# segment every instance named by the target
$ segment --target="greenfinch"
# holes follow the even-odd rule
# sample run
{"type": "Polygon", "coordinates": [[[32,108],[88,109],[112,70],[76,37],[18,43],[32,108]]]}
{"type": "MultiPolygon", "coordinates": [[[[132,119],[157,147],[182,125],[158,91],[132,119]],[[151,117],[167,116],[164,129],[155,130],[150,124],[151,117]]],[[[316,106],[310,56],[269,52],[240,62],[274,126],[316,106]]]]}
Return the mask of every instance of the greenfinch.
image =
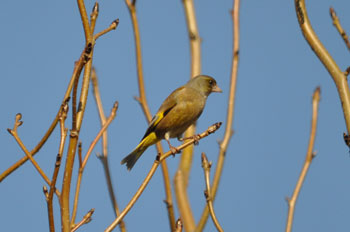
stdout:
{"type": "Polygon", "coordinates": [[[187,128],[192,124],[194,124],[201,114],[205,106],[207,97],[213,92],[223,92],[218,86],[215,79],[206,75],[200,75],[189,80],[186,84],[172,92],[164,101],[151,121],[145,134],[136,148],[120,162],[122,164],[126,164],[128,170],[131,170],[135,163],[148,147],[163,139],[167,141],[172,152],[176,154],[176,148],[171,145],[169,139],[177,137],[180,141],[180,137],[187,128]]]}

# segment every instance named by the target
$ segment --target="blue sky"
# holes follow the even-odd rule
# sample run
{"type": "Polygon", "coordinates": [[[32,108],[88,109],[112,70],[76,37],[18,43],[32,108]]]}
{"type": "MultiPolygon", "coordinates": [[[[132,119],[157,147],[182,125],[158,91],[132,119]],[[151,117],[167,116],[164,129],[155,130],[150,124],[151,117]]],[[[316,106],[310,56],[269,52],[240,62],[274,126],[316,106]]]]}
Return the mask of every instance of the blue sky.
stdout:
{"type": "MultiPolygon", "coordinates": [[[[268,0],[264,1],[241,1],[241,42],[233,136],[227,152],[223,174],[214,208],[225,231],[284,231],[287,212],[285,197],[291,195],[303,164],[309,137],[311,114],[311,96],[316,86],[321,86],[321,99],[315,148],[317,155],[311,166],[296,206],[294,225],[294,231],[347,231],[349,227],[350,156],[341,136],[346,129],[337,90],[330,76],[304,40],[297,22],[293,1],[268,0]]],[[[0,116],[0,143],[3,151],[0,157],[0,173],[24,155],[15,141],[5,129],[12,128],[16,113],[22,112],[24,124],[19,128],[19,135],[30,151],[35,146],[50,124],[58,110],[74,66],[84,46],[84,35],[76,1],[2,1],[0,59],[3,82],[0,86],[1,111],[0,116]]],[[[116,18],[121,19],[118,28],[99,39],[95,47],[94,64],[97,70],[105,113],[109,114],[114,101],[118,100],[120,104],[116,119],[109,128],[109,158],[113,182],[120,207],[124,208],[146,175],[155,157],[155,148],[148,149],[130,173],[119,161],[135,147],[148,126],[138,103],[132,98],[138,94],[133,36],[130,17],[124,1],[100,1],[100,12],[95,31],[103,30],[116,18]]],[[[137,1],[143,57],[145,84],[150,109],[153,114],[172,90],[186,83],[190,74],[189,45],[182,1],[137,1]]],[[[206,108],[197,124],[200,133],[216,121],[225,121],[232,52],[232,23],[229,11],[232,7],[232,0],[214,1],[195,1],[199,31],[202,41],[202,73],[215,77],[224,93],[210,95],[206,108]]],[[[48,231],[47,209],[42,189],[44,183],[29,161],[0,184],[0,217],[2,231],[48,231]]],[[[92,221],[80,231],[103,231],[114,219],[100,161],[93,155],[88,162],[83,178],[77,221],[91,208],[96,208],[92,221]]],[[[346,10],[350,5],[348,1],[308,0],[306,4],[311,22],[319,37],[343,71],[348,66],[349,53],[328,16],[331,3],[345,28],[350,34],[350,21],[346,10]]],[[[147,189],[125,219],[128,231],[152,230],[167,231],[168,227],[161,170],[157,170],[147,189]]],[[[204,151],[215,166],[218,150],[217,141],[223,137],[224,129],[218,132],[202,140],[195,148],[195,156],[188,190],[195,219],[198,220],[205,203],[203,192],[205,187],[199,154],[204,151]]],[[[91,90],[81,132],[84,154],[100,128],[99,119],[91,90]]],[[[59,131],[57,128],[35,159],[51,178],[58,147],[59,131]]],[[[178,165],[179,157],[167,159],[172,179],[178,165]]],[[[54,205],[57,230],[60,222],[57,200],[54,205]]],[[[209,219],[205,231],[214,231],[213,223],[209,219]]],[[[94,1],[85,1],[89,13],[94,1]]],[[[94,152],[102,151],[99,144],[94,152]]],[[[58,176],[62,179],[63,167],[58,176]]]]}

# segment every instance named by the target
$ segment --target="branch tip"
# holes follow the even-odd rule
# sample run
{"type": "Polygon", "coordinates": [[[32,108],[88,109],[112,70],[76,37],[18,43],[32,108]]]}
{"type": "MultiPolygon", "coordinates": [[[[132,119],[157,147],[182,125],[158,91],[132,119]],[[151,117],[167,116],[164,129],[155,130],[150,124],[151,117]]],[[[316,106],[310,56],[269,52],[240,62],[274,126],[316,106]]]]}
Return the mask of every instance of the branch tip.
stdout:
{"type": "Polygon", "coordinates": [[[115,30],[119,24],[119,18],[118,18],[111,23],[115,25],[114,28],[115,30]]]}
{"type": "Polygon", "coordinates": [[[349,147],[350,147],[350,136],[348,134],[344,133],[343,132],[343,136],[345,144],[349,147]]]}
{"type": "Polygon", "coordinates": [[[99,4],[100,3],[96,2],[95,3],[92,10],[93,13],[99,13],[99,4]]]}
{"type": "Polygon", "coordinates": [[[320,98],[321,90],[319,85],[315,90],[313,94],[313,98],[312,96],[313,101],[315,101],[319,102],[320,100],[320,98]]]}
{"type": "Polygon", "coordinates": [[[45,196],[46,200],[47,202],[49,198],[49,193],[47,188],[44,184],[43,188],[43,192],[45,196]]]}
{"type": "Polygon", "coordinates": [[[208,128],[208,132],[209,134],[213,133],[221,127],[222,123],[223,122],[218,122],[214,124],[208,128]]]}
{"type": "Polygon", "coordinates": [[[330,7],[330,15],[333,20],[335,20],[336,16],[337,18],[336,13],[332,7],[330,7]]]}
{"type": "Polygon", "coordinates": [[[350,71],[350,66],[349,66],[344,73],[345,76],[347,77],[349,75],[350,71]]]}

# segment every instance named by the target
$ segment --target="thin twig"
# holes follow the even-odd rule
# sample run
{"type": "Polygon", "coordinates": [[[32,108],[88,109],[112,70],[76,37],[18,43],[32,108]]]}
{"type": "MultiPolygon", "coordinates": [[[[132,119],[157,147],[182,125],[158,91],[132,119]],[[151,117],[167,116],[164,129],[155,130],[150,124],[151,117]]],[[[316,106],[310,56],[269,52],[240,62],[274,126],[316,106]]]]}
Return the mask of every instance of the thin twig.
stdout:
{"type": "Polygon", "coordinates": [[[47,199],[48,212],[49,224],[50,232],[54,232],[55,230],[54,222],[53,207],[53,194],[56,188],[56,184],[57,178],[61,164],[62,154],[63,154],[65,142],[67,134],[67,128],[65,128],[65,121],[67,116],[68,108],[68,102],[66,102],[65,106],[62,107],[62,109],[59,120],[60,122],[61,136],[58,154],[57,154],[53,176],[51,181],[50,190],[47,199]]]}
{"type": "Polygon", "coordinates": [[[218,221],[218,220],[214,211],[213,204],[213,199],[211,195],[210,182],[210,171],[212,163],[208,161],[208,160],[204,152],[203,151],[201,159],[202,161],[202,166],[204,173],[205,181],[206,185],[206,189],[204,192],[209,210],[214,224],[219,232],[223,232],[223,230],[221,226],[218,221]]]}
{"type": "Polygon", "coordinates": [[[94,6],[93,7],[92,11],[90,15],[90,30],[91,32],[89,33],[93,34],[95,29],[96,22],[99,12],[99,6],[98,2],[95,2],[94,6]]]}
{"type": "Polygon", "coordinates": [[[303,167],[298,180],[292,196],[291,198],[287,198],[288,207],[289,207],[286,226],[286,232],[291,232],[292,228],[294,213],[296,202],[307,173],[312,161],[315,156],[315,153],[313,152],[316,133],[318,114],[318,109],[320,98],[320,89],[318,86],[313,93],[312,102],[312,114],[311,129],[310,134],[309,143],[306,156],[303,167]]]}
{"type": "MultiPolygon", "coordinates": [[[[51,182],[40,166],[34,159],[29,152],[18,135],[17,130],[17,128],[23,124],[23,121],[21,121],[22,117],[23,116],[19,113],[18,113],[15,118],[15,121],[13,129],[7,129],[9,133],[13,136],[18,144],[31,162],[38,172],[49,186],[51,186],[51,182]]],[[[55,192],[58,197],[60,196],[60,192],[56,189],[56,191],[55,192]]]]}
{"type": "MultiPolygon", "coordinates": [[[[139,91],[139,97],[136,98],[140,105],[143,111],[147,121],[149,123],[151,122],[152,118],[147,101],[145,91],[143,74],[142,59],[141,48],[140,35],[137,17],[136,12],[136,1],[124,0],[129,10],[132,22],[134,34],[135,46],[136,53],[137,71],[139,91]]],[[[175,231],[175,215],[173,207],[173,203],[171,189],[170,179],[167,164],[165,159],[161,164],[166,198],[164,201],[166,203],[170,227],[171,231],[175,231]]],[[[159,141],[156,145],[157,151],[159,154],[163,154],[163,150],[162,146],[159,141]]]]}
{"type": "Polygon", "coordinates": [[[336,28],[341,36],[346,45],[348,49],[349,51],[350,49],[350,42],[348,37],[345,31],[342,26],[341,27],[340,21],[336,14],[336,13],[332,7],[330,7],[330,15],[332,19],[333,23],[333,24],[336,28]]]}
{"type": "MultiPolygon", "coordinates": [[[[89,25],[85,7],[83,0],[78,0],[78,5],[82,20],[85,33],[86,43],[88,48],[90,48],[89,58],[85,66],[83,77],[80,97],[79,104],[77,111],[76,120],[76,129],[71,130],[65,168],[64,175],[63,184],[62,182],[61,214],[62,228],[63,232],[68,232],[71,227],[71,223],[69,213],[69,209],[70,191],[72,175],[76,150],[78,141],[79,133],[82,123],[86,105],[90,81],[92,64],[92,60],[94,47],[96,41],[93,35],[94,29],[94,25],[89,25]]],[[[96,11],[96,7],[94,7],[92,11],[96,11]]],[[[96,17],[99,14],[95,13],[96,17]]]]}
{"type": "MultiPolygon", "coordinates": [[[[108,160],[108,138],[107,140],[108,135],[107,130],[103,133],[102,138],[102,155],[97,154],[97,156],[101,162],[102,163],[105,174],[108,190],[109,194],[112,204],[114,213],[116,218],[120,213],[119,209],[115,195],[111,178],[108,160]]],[[[105,124],[106,120],[102,104],[102,102],[99,89],[98,80],[95,68],[93,68],[92,71],[91,79],[93,88],[93,94],[95,98],[96,104],[99,114],[101,125],[101,127],[105,124]]],[[[123,220],[120,224],[121,231],[124,232],[126,231],[124,222],[123,220]]]]}
{"type": "MultiPolygon", "coordinates": [[[[79,11],[81,16],[82,24],[83,22],[83,27],[85,35],[85,40],[88,41],[86,42],[91,41],[93,33],[90,32],[93,31],[90,27],[86,9],[85,5],[84,0],[77,0],[79,11]]],[[[93,10],[94,12],[94,9],[93,10]]],[[[97,15],[96,16],[97,18],[97,15]]]]}
{"type": "Polygon", "coordinates": [[[83,218],[83,219],[72,228],[71,232],[74,232],[75,231],[83,225],[88,223],[93,219],[91,218],[93,214],[95,209],[93,207],[83,218]]]}
{"type": "Polygon", "coordinates": [[[71,225],[74,225],[77,209],[78,202],[82,177],[83,172],[89,158],[95,146],[103,134],[110,124],[114,119],[116,115],[116,112],[118,108],[118,104],[117,100],[114,104],[110,114],[108,118],[103,126],[95,138],[92,142],[88,150],[80,167],[79,166],[78,176],[74,201],[73,206],[73,210],[71,222],[71,225]]]}
{"type": "MultiPolygon", "coordinates": [[[[79,60],[75,63],[74,70],[72,75],[62,102],[61,106],[67,101],[69,100],[74,84],[77,78],[79,78],[83,68],[88,60],[90,59],[91,48],[91,44],[87,44],[81,54],[79,60]]],[[[60,107],[54,119],[49,128],[38,144],[30,151],[31,156],[34,156],[41,148],[45,143],[55,128],[59,120],[59,115],[61,111],[60,107]]],[[[9,168],[0,175],[0,182],[22,165],[29,159],[27,156],[25,156],[22,158],[9,168]]]]}
{"type": "MultiPolygon", "coordinates": [[[[233,8],[231,12],[231,15],[233,23],[233,41],[232,62],[231,71],[230,86],[230,90],[228,100],[228,104],[226,121],[226,125],[224,137],[220,145],[220,149],[217,163],[212,184],[211,189],[211,196],[214,202],[221,177],[227,149],[231,138],[233,134],[233,121],[235,101],[236,86],[238,69],[239,55],[239,51],[240,33],[239,24],[240,0],[234,0],[233,4],[233,8]]],[[[196,227],[196,231],[203,231],[205,225],[207,221],[209,214],[209,210],[206,205],[203,211],[199,222],[196,227]]]]}
{"type": "Polygon", "coordinates": [[[111,31],[111,30],[115,30],[119,24],[119,19],[117,19],[115,20],[111,23],[109,27],[96,34],[95,33],[94,39],[96,40],[101,36],[111,31]]]}
{"type": "Polygon", "coordinates": [[[312,49],[323,64],[331,76],[337,88],[338,92],[340,98],[348,134],[350,134],[350,93],[348,83],[345,74],[341,71],[339,67],[331,56],[318,38],[312,27],[309,19],[307,13],[304,0],[295,0],[295,7],[298,21],[302,32],[306,40],[312,49]]]}
{"type": "MultiPolygon", "coordinates": [[[[168,157],[172,155],[174,155],[170,150],[162,155],[157,155],[157,157],[154,162],[149,172],[145,178],[141,185],[130,201],[125,208],[121,213],[105,231],[105,232],[109,232],[113,230],[120,222],[130,210],[142,193],[148,184],[159,165],[160,163],[168,157]]],[[[218,122],[209,127],[206,131],[200,134],[198,134],[196,139],[190,139],[176,148],[180,151],[186,147],[207,136],[213,133],[220,128],[220,127],[222,123],[218,122]]]]}

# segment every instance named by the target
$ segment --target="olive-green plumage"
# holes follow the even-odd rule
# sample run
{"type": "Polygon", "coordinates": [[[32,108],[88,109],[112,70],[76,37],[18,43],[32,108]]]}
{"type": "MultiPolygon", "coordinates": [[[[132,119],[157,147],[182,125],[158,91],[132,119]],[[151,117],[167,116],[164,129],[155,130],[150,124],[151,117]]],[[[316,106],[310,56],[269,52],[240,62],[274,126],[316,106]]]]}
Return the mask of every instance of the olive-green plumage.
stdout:
{"type": "Polygon", "coordinates": [[[218,87],[214,78],[204,75],[199,75],[187,82],[184,86],[180,87],[171,93],[165,100],[160,107],[158,111],[151,121],[145,134],[138,146],[127,156],[121,161],[121,164],[126,163],[128,170],[131,170],[135,163],[146,149],[150,146],[156,143],[162,139],[166,139],[171,148],[169,138],[180,137],[186,129],[198,119],[202,112],[205,106],[206,100],[210,93],[215,92],[222,92],[220,88],[218,87]]]}

